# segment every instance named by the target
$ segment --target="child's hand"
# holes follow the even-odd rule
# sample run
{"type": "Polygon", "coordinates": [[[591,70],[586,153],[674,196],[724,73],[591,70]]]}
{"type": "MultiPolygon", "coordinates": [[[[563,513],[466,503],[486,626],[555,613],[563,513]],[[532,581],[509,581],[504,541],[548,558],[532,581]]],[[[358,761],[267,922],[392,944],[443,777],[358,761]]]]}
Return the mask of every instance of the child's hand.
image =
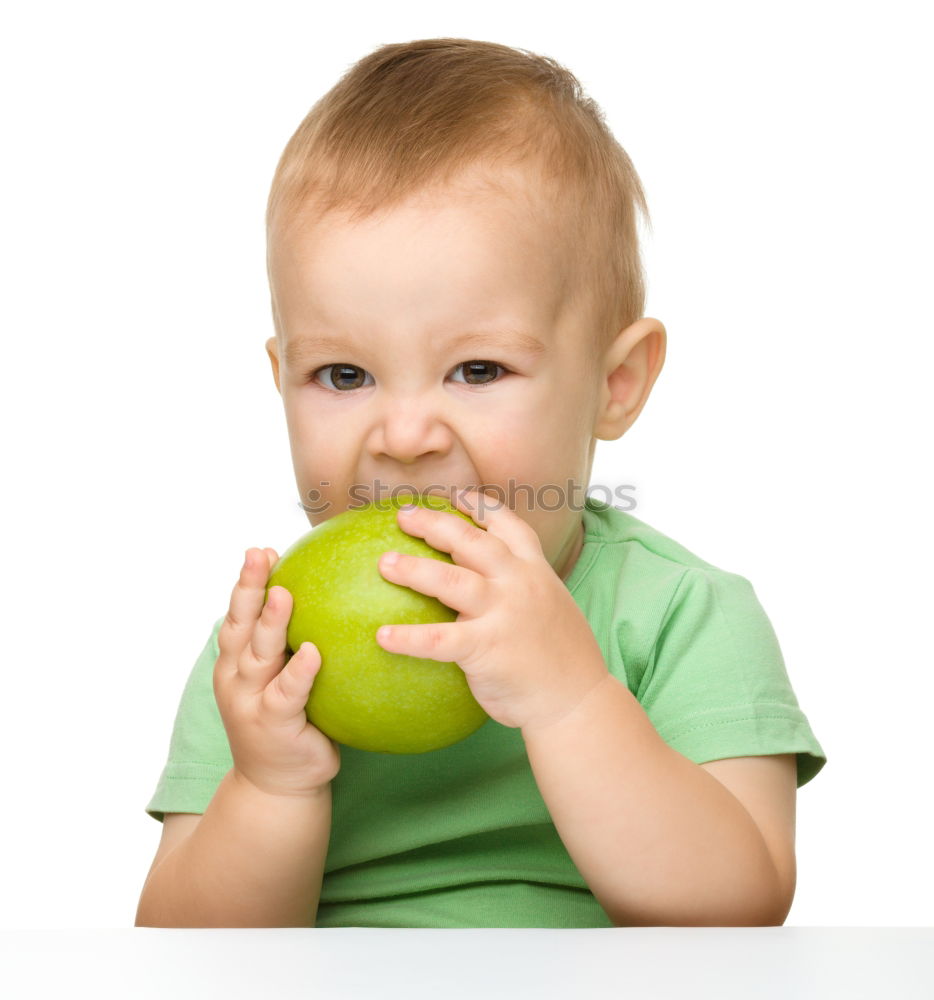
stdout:
{"type": "Polygon", "coordinates": [[[474,697],[492,718],[504,725],[528,731],[553,724],[573,710],[589,692],[610,675],[588,621],[546,558],[535,530],[505,506],[480,508],[476,490],[456,499],[456,506],[474,519],[475,525],[449,512],[417,507],[410,514],[400,510],[397,523],[407,532],[452,556],[455,566],[429,557],[399,554],[395,563],[382,556],[378,568],[387,580],[436,598],[459,614],[455,622],[435,624],[401,624],[377,631],[377,640],[386,650],[446,662],[456,662],[463,670],[474,697]]]}
{"type": "Polygon", "coordinates": [[[231,597],[228,613],[218,633],[220,653],[214,668],[214,693],[227,734],[236,772],[257,787],[272,794],[293,795],[310,794],[327,785],[339,771],[340,755],[336,744],[308,721],[304,709],[315,677],[322,662],[316,646],[308,642],[287,661],[286,629],[292,610],[292,596],[284,587],[272,587],[264,607],[265,589],[272,566],[279,560],[273,549],[250,549],[231,597]]]}

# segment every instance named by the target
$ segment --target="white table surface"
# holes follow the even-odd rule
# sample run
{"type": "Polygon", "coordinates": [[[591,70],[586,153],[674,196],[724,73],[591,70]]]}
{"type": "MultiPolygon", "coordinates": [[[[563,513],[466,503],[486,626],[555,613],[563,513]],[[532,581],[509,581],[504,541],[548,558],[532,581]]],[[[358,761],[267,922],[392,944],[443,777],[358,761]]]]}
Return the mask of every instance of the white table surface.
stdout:
{"type": "Polygon", "coordinates": [[[0,930],[0,995],[11,1000],[36,997],[169,998],[290,1000],[294,998],[372,998],[376,1000],[447,1000],[629,998],[745,1000],[934,1000],[934,928],[767,927],[747,928],[480,929],[200,929],[0,930]]]}

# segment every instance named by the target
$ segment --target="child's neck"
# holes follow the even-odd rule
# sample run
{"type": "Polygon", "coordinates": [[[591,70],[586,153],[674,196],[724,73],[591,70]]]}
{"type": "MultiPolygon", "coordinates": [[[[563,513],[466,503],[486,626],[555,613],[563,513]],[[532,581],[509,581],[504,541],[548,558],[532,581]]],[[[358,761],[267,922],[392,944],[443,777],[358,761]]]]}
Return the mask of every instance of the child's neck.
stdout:
{"type": "Polygon", "coordinates": [[[582,519],[578,524],[576,529],[569,537],[565,546],[559,554],[555,569],[562,580],[567,580],[579,557],[583,547],[584,528],[582,519]]]}

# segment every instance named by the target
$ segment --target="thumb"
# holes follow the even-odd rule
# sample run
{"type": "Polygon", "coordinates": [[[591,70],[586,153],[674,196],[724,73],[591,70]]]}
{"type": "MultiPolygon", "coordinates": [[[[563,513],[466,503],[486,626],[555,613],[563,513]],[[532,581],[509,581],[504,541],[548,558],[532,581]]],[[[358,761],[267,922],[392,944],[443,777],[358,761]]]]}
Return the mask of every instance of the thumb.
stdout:
{"type": "Polygon", "coordinates": [[[320,652],[314,644],[306,641],[302,643],[268,687],[271,697],[270,707],[284,715],[293,714],[306,703],[314,680],[321,666],[320,652]]]}
{"type": "Polygon", "coordinates": [[[310,640],[301,643],[300,647],[287,663],[282,673],[291,669],[294,680],[297,686],[295,691],[302,691],[306,697],[321,666],[322,660],[318,649],[310,640]]]}

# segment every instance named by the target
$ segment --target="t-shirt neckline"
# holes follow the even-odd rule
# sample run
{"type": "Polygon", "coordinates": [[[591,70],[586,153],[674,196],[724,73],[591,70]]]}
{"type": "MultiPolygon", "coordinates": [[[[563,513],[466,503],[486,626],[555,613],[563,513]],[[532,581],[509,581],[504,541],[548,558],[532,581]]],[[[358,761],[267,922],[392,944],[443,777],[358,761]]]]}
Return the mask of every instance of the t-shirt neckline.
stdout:
{"type": "Polygon", "coordinates": [[[590,569],[596,559],[601,547],[602,532],[600,528],[601,512],[608,510],[608,505],[587,496],[582,511],[582,516],[584,535],[581,550],[569,576],[564,581],[568,590],[573,594],[590,569]]]}

